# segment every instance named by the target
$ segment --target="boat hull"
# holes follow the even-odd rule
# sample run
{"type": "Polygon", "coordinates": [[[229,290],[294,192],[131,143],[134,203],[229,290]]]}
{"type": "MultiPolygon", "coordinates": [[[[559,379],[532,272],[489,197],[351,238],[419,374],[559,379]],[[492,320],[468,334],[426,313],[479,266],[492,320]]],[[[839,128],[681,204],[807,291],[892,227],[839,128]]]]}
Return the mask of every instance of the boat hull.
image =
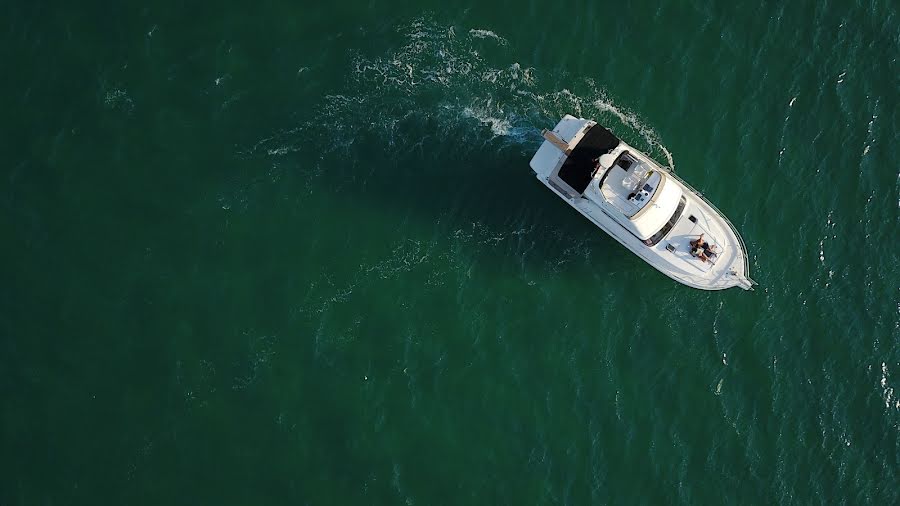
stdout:
{"type": "Polygon", "coordinates": [[[646,237],[638,237],[625,216],[603,198],[599,186],[603,179],[599,174],[589,181],[583,190],[576,192],[557,177],[560,169],[585,135],[596,123],[585,119],[565,116],[552,132],[571,148],[563,150],[557,143],[545,142],[532,159],[531,165],[538,180],[559,197],[611,237],[659,271],[677,282],[702,290],[719,290],[734,287],[750,290],[756,284],[749,276],[748,259],[743,241],[735,228],[725,216],[687,183],[640,151],[622,142],[608,154],[608,161],[624,152],[654,170],[664,174],[668,184],[678,185],[684,197],[683,214],[656,245],[645,244],[646,237]],[[701,233],[719,247],[719,254],[708,262],[704,262],[690,254],[690,242],[701,233]]]}

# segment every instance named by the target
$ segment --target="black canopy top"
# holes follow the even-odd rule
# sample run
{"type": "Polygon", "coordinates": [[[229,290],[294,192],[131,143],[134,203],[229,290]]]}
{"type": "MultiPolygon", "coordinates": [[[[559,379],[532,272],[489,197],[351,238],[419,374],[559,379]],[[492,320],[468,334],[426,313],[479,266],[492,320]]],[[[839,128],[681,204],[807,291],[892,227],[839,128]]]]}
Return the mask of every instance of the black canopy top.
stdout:
{"type": "Polygon", "coordinates": [[[604,154],[609,152],[620,144],[620,140],[607,129],[598,124],[596,124],[589,129],[581,140],[577,145],[572,154],[591,159],[595,159],[604,154]]]}
{"type": "Polygon", "coordinates": [[[559,177],[577,192],[583,193],[592,178],[595,168],[595,161],[602,155],[606,154],[618,146],[620,142],[611,132],[598,124],[596,124],[587,131],[568,157],[559,171],[559,177]]]}

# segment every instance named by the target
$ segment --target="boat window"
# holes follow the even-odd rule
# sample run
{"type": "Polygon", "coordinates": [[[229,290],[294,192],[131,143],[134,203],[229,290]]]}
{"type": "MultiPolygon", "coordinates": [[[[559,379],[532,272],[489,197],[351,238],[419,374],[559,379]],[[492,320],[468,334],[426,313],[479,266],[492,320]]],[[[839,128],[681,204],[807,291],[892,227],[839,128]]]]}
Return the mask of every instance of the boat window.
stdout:
{"type": "Polygon", "coordinates": [[[649,246],[654,246],[668,234],[678,221],[680,218],[686,205],[686,200],[684,196],[682,196],[678,205],[671,218],[658,232],[648,239],[644,240],[644,243],[649,246]]]}

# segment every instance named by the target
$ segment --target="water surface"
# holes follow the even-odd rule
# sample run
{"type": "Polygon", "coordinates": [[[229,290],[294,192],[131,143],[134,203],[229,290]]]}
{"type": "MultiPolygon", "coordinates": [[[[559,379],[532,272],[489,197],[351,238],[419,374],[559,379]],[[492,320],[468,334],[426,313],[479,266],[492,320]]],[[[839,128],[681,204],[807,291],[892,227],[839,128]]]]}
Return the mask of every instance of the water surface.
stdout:
{"type": "Polygon", "coordinates": [[[207,3],[10,2],[3,6],[0,51],[6,70],[0,89],[5,116],[0,147],[4,279],[0,291],[0,413],[0,504],[896,504],[900,448],[900,259],[893,245],[900,231],[898,8],[894,2],[580,2],[564,7],[535,2],[415,2],[402,6],[376,1],[311,4],[307,2],[207,3]],[[746,240],[757,291],[700,292],[675,284],[604,235],[534,180],[527,164],[546,129],[567,113],[596,119],[688,180],[729,216],[746,240]]]}

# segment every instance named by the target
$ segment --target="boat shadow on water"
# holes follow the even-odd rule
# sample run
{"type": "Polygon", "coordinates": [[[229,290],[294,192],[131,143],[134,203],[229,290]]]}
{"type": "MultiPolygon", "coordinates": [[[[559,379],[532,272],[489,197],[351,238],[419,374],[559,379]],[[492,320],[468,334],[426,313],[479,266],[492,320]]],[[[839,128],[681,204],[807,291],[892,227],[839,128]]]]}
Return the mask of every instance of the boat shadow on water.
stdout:
{"type": "MultiPolygon", "coordinates": [[[[289,142],[291,149],[266,148],[264,158],[276,158],[279,164],[312,174],[309,193],[328,199],[337,199],[361,213],[373,212],[391,216],[413,235],[425,234],[439,248],[454,248],[454,241],[462,241],[460,253],[487,267],[486,272],[499,272],[514,264],[525,277],[542,277],[548,272],[578,279],[607,279],[621,274],[629,278],[619,282],[652,279],[654,274],[613,240],[586,220],[577,218],[535,180],[528,166],[529,158],[541,141],[540,130],[535,128],[514,137],[492,134],[491,126],[474,121],[462,121],[449,126],[434,118],[408,117],[386,130],[362,126],[345,133],[349,139],[335,138],[327,150],[315,150],[325,138],[317,133],[296,143],[305,133],[293,133],[289,142]]],[[[664,277],[659,277],[658,282],[669,284],[664,277]]]]}

